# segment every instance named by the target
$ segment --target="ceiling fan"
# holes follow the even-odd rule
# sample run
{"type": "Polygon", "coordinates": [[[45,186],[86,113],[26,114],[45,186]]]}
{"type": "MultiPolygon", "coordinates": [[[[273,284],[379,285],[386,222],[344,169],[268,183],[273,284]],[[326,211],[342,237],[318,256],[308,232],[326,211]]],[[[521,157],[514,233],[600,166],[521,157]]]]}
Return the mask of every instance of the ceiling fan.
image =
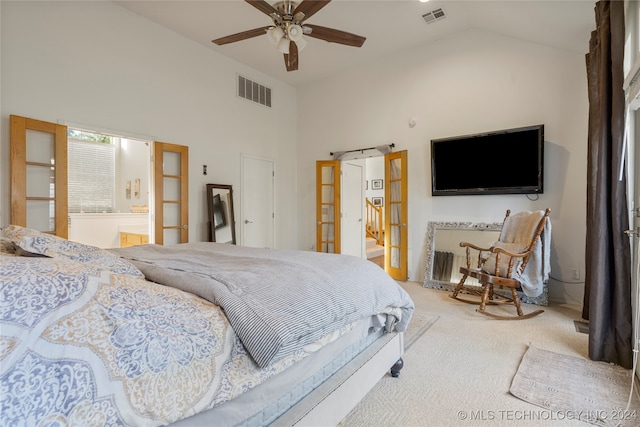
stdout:
{"type": "Polygon", "coordinates": [[[298,54],[307,43],[303,36],[307,36],[335,43],[356,47],[361,47],[365,41],[365,37],[334,29],[305,23],[308,19],[328,4],[332,0],[303,0],[299,2],[288,0],[278,1],[272,5],[263,0],[244,0],[271,18],[274,24],[253,29],[213,40],[211,41],[219,46],[255,37],[266,34],[269,39],[283,55],[287,71],[293,71],[298,69],[298,54]]]}

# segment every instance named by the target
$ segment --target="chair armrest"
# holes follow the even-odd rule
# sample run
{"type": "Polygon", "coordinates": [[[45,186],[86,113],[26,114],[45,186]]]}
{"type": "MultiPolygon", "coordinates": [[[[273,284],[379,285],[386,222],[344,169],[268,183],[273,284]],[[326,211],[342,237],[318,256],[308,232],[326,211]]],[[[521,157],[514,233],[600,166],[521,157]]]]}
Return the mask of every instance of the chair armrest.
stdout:
{"type": "Polygon", "coordinates": [[[489,251],[496,254],[501,253],[507,255],[511,257],[523,258],[529,255],[532,251],[533,250],[529,250],[521,253],[517,253],[511,252],[499,247],[490,247],[489,251]]]}

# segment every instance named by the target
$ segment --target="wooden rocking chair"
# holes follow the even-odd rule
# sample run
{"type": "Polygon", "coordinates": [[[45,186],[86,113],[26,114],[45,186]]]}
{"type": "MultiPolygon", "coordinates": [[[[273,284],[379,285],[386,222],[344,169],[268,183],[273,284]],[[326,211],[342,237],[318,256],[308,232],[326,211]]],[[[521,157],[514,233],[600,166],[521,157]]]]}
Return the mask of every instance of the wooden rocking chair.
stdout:
{"type": "Polygon", "coordinates": [[[467,242],[461,242],[460,246],[466,249],[466,267],[460,267],[461,279],[450,297],[464,302],[481,305],[476,311],[482,314],[502,320],[528,319],[541,313],[545,310],[538,310],[527,314],[523,313],[517,291],[522,286],[522,276],[538,242],[548,220],[550,209],[543,211],[521,212],[510,217],[510,210],[507,210],[499,240],[488,248],[482,248],[467,242]],[[517,316],[507,316],[486,312],[486,305],[512,304],[516,306],[517,316]],[[461,291],[481,297],[480,301],[466,299],[459,297],[461,291]],[[466,285],[465,281],[469,276],[478,280],[479,286],[466,285]],[[494,292],[494,287],[510,289],[510,295],[502,292],[494,292]],[[477,256],[471,255],[477,252],[477,256]]]}

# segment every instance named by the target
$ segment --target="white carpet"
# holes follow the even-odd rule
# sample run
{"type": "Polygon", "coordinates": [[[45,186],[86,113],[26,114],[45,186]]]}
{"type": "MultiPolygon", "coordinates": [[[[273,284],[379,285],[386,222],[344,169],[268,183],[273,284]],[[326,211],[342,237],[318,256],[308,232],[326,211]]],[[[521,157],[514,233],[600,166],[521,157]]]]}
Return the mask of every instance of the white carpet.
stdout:
{"type": "MultiPolygon", "coordinates": [[[[450,299],[446,291],[423,288],[419,282],[401,282],[402,286],[409,292],[416,304],[416,313],[440,317],[428,330],[407,349],[403,358],[405,366],[397,379],[387,374],[341,423],[341,427],[379,427],[458,426],[471,427],[588,426],[585,422],[573,419],[557,420],[550,411],[517,398],[509,393],[510,386],[525,353],[530,345],[585,360],[588,359],[588,336],[575,330],[574,320],[580,320],[580,312],[574,307],[553,305],[546,307],[544,313],[531,319],[512,321],[494,320],[475,312],[476,306],[450,299]]],[[[524,304],[525,312],[538,307],[524,304]]]]}

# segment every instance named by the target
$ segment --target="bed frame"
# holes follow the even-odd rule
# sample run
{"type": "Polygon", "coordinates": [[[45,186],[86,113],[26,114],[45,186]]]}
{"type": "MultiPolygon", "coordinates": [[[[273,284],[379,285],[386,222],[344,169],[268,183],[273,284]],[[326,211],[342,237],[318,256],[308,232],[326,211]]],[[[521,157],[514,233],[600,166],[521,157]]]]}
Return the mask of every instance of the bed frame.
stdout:
{"type": "MultiPolygon", "coordinates": [[[[390,332],[384,334],[359,353],[313,390],[268,425],[272,427],[337,426],[377,383],[386,373],[391,371],[392,376],[397,377],[403,364],[401,357],[404,351],[404,337],[402,332],[390,332]]],[[[221,425],[221,418],[215,410],[197,414],[192,418],[182,419],[170,425],[176,427],[211,426],[221,425]]],[[[255,420],[245,420],[244,424],[240,421],[239,425],[258,425],[255,420]]],[[[240,395],[238,399],[251,399],[248,394],[240,395]]]]}
{"type": "Polygon", "coordinates": [[[367,348],[275,421],[270,425],[274,427],[297,426],[337,426],[390,369],[392,377],[397,377],[403,365],[402,357],[404,351],[403,334],[395,332],[386,334],[367,348]]]}

